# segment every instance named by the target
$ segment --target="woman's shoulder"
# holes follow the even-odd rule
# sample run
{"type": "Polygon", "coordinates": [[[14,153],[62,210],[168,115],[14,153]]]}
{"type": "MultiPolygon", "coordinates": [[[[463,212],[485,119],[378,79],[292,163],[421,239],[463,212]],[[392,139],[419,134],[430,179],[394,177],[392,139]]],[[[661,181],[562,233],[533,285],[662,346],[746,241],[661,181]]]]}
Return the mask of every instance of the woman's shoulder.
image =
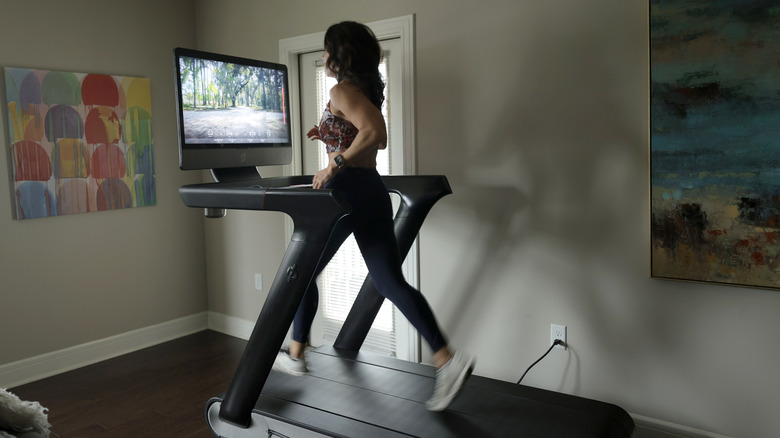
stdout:
{"type": "Polygon", "coordinates": [[[360,89],[355,85],[345,81],[342,81],[332,87],[330,91],[330,95],[331,111],[338,116],[343,117],[343,111],[357,105],[361,105],[366,98],[360,89]]]}
{"type": "Polygon", "coordinates": [[[338,83],[331,88],[330,93],[331,100],[335,99],[354,98],[362,95],[361,89],[356,85],[347,80],[345,80],[338,83]]]}

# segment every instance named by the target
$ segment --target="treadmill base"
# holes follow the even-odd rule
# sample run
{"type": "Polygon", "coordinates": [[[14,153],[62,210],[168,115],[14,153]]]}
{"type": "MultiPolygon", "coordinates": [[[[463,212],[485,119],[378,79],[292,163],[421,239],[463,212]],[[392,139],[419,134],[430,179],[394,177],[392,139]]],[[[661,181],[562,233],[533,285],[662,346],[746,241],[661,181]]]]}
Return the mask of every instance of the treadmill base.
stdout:
{"type": "Polygon", "coordinates": [[[416,437],[426,438],[527,436],[531,437],[628,438],[633,434],[634,422],[624,410],[614,405],[565,394],[518,385],[472,375],[457,399],[444,412],[428,412],[424,403],[431,395],[435,372],[432,367],[366,353],[345,352],[328,346],[309,352],[307,358],[311,372],[307,376],[297,377],[271,371],[253,412],[251,428],[243,429],[227,424],[218,418],[220,398],[211,399],[207,412],[209,423],[216,435],[233,438],[254,437],[369,437],[383,438],[416,437]]]}

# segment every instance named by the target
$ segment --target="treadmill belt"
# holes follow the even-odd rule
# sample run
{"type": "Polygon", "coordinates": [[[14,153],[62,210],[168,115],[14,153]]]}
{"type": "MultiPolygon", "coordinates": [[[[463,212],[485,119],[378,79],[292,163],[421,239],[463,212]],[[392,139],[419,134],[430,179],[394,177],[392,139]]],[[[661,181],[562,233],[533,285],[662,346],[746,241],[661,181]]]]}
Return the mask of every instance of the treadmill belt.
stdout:
{"type": "Polygon", "coordinates": [[[296,377],[276,372],[270,373],[253,413],[326,432],[330,436],[361,437],[508,437],[517,436],[540,437],[630,437],[634,423],[626,412],[617,406],[584,398],[473,376],[447,410],[440,412],[426,411],[425,403],[432,393],[434,374],[433,367],[364,353],[342,352],[327,346],[307,353],[310,374],[296,377]]]}

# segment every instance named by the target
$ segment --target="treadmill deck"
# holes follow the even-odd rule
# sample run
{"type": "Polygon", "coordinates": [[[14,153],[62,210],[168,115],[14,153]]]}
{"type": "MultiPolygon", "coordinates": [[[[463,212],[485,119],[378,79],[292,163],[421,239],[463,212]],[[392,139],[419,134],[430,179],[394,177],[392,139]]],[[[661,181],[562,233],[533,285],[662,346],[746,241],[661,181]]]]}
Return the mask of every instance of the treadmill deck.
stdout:
{"type": "MultiPolygon", "coordinates": [[[[422,437],[426,438],[465,437],[570,437],[585,438],[630,437],[634,429],[634,422],[624,410],[612,404],[472,375],[448,409],[442,412],[426,411],[425,403],[432,393],[434,374],[432,367],[366,353],[346,352],[323,346],[306,354],[310,373],[302,378],[271,371],[253,412],[253,422],[261,416],[276,422],[280,421],[315,433],[308,436],[363,437],[422,437]]],[[[291,436],[279,432],[267,436],[291,436]]]]}

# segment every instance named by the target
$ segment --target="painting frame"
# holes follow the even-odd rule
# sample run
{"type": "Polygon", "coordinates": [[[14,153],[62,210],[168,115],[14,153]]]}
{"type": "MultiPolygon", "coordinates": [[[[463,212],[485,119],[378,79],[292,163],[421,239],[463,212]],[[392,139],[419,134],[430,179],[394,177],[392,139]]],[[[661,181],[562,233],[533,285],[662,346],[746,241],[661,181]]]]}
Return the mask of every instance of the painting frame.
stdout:
{"type": "Polygon", "coordinates": [[[780,7],[765,1],[697,0],[649,0],[651,278],[659,278],[774,289],[780,288],[780,26],[780,7]]]}
{"type": "Polygon", "coordinates": [[[148,78],[15,67],[5,66],[4,70],[6,105],[9,127],[9,162],[15,219],[20,220],[156,205],[156,183],[152,129],[151,85],[148,78]]]}

